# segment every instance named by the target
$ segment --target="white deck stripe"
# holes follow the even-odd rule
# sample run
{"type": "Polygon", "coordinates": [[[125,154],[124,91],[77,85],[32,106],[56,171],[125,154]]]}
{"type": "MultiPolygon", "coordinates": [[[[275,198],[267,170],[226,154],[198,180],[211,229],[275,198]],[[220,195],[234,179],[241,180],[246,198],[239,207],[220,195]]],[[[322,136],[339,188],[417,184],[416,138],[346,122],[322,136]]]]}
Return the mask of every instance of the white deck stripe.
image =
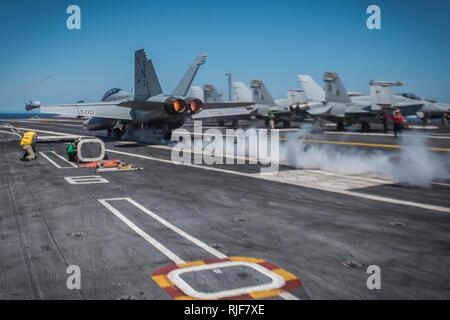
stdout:
{"type": "Polygon", "coordinates": [[[53,134],[61,136],[70,136],[73,134],[69,134],[58,132],[44,130],[31,128],[19,127],[15,127],[16,129],[23,130],[31,130],[37,132],[45,133],[49,134],[53,134]]]}
{"type": "Polygon", "coordinates": [[[285,291],[279,294],[279,296],[285,300],[300,300],[300,299],[289,292],[285,291]]]}
{"type": "Polygon", "coordinates": [[[450,208],[433,205],[424,204],[415,202],[396,199],[389,198],[380,196],[360,193],[359,192],[347,191],[339,191],[339,193],[351,196],[372,200],[390,203],[398,205],[410,206],[429,210],[442,212],[446,213],[450,213],[450,208]]]}
{"type": "MultiPolygon", "coordinates": [[[[366,136],[373,136],[392,137],[393,135],[394,134],[376,133],[370,133],[350,132],[346,132],[328,131],[324,131],[325,134],[342,135],[366,136]]],[[[412,134],[411,134],[404,134],[401,136],[406,137],[421,137],[435,139],[450,139],[450,136],[446,135],[441,136],[435,135],[412,134]]]]}
{"type": "MultiPolygon", "coordinates": [[[[441,212],[450,213],[450,208],[432,205],[428,205],[420,203],[389,198],[379,196],[375,196],[359,193],[347,191],[343,191],[333,190],[312,186],[308,187],[310,188],[325,191],[339,193],[357,197],[369,199],[384,202],[415,207],[441,212]]],[[[134,157],[167,163],[178,165],[190,166],[206,170],[221,172],[231,174],[263,179],[268,180],[264,176],[258,175],[254,175],[228,170],[221,169],[202,166],[190,164],[185,164],[175,163],[170,160],[167,160],[151,157],[135,154],[134,154],[110,149],[106,149],[106,151],[114,153],[128,155],[134,157]]],[[[46,131],[46,133],[50,133],[62,135],[68,135],[49,131],[46,131]]],[[[291,184],[293,183],[285,182],[284,183],[291,184]]],[[[27,130],[29,128],[21,128],[27,130]]]]}
{"type": "MultiPolygon", "coordinates": [[[[39,154],[40,154],[51,163],[57,168],[60,169],[70,169],[74,168],[73,166],[71,167],[63,167],[59,165],[46,155],[44,154],[47,153],[56,153],[53,151],[40,151],[39,154]]],[[[77,167],[75,165],[75,168],[79,168],[77,167]]]]}
{"type": "Polygon", "coordinates": [[[51,152],[61,159],[70,165],[75,168],[78,168],[78,166],[69,161],[54,151],[51,152]]]}
{"type": "Polygon", "coordinates": [[[62,167],[57,164],[57,163],[52,160],[47,156],[43,153],[45,152],[39,152],[39,154],[40,154],[45,158],[56,167],[59,169],[62,169],[62,167]]]}
{"type": "Polygon", "coordinates": [[[113,199],[104,199],[107,201],[115,201],[120,200],[127,201],[163,225],[194,244],[209,253],[218,258],[227,258],[226,255],[211,247],[206,244],[200,240],[188,234],[182,230],[175,226],[170,223],[153,212],[130,198],[115,198],[113,199]]]}
{"type": "MultiPolygon", "coordinates": [[[[182,264],[186,262],[179,257],[166,247],[155,239],[149,235],[137,226],[106,201],[116,200],[117,199],[98,199],[98,201],[129,227],[145,240],[176,264],[182,264]]],[[[124,198],[119,198],[118,200],[124,200],[124,198]]]]}
{"type": "Polygon", "coordinates": [[[383,180],[379,179],[364,177],[348,175],[343,174],[339,174],[331,172],[319,170],[308,169],[302,171],[309,172],[317,173],[319,174],[331,176],[341,177],[349,179],[359,180],[364,181],[376,183],[381,185],[384,184],[391,184],[398,183],[398,182],[391,180],[386,180],[388,179],[383,180]]]}
{"type": "Polygon", "coordinates": [[[0,130],[0,132],[10,134],[15,135],[21,138],[22,137],[19,133],[7,131],[0,130]]]}
{"type": "Polygon", "coordinates": [[[106,179],[100,176],[76,176],[74,177],[65,177],[64,179],[69,183],[73,185],[89,184],[108,183],[110,182],[106,179]]]}
{"type": "Polygon", "coordinates": [[[450,184],[438,182],[432,182],[432,184],[442,186],[450,187],[450,184]]]}
{"type": "MultiPolygon", "coordinates": [[[[223,259],[228,257],[224,254],[206,244],[200,240],[188,234],[159,216],[150,210],[128,197],[118,197],[120,198],[98,199],[99,202],[125,223],[134,231],[148,242],[171,260],[177,264],[182,264],[186,262],[183,260],[162,244],[150,236],[128,219],[116,209],[107,202],[109,201],[126,201],[133,205],[159,222],[165,226],[204,250],[217,257],[223,259]]],[[[286,300],[301,300],[289,292],[284,291],[278,295],[286,300]]],[[[237,264],[245,264],[245,262],[230,262],[237,264]]],[[[240,292],[241,288],[233,291],[240,292]]],[[[179,269],[180,270],[184,270],[187,268],[179,269]]]]}

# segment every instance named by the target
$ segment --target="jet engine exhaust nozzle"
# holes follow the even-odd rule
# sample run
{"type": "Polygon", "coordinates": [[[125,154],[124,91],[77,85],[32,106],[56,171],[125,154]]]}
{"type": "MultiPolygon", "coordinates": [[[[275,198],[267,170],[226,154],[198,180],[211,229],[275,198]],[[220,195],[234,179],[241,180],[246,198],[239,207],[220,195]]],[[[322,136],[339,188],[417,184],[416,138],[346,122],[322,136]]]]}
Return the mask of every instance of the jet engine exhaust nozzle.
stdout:
{"type": "Polygon", "coordinates": [[[189,109],[191,114],[195,114],[203,110],[204,106],[204,103],[199,99],[195,98],[193,99],[188,101],[189,109]]]}
{"type": "Polygon", "coordinates": [[[176,99],[166,104],[166,111],[170,114],[179,114],[184,113],[187,109],[187,103],[182,99],[176,99]]]}

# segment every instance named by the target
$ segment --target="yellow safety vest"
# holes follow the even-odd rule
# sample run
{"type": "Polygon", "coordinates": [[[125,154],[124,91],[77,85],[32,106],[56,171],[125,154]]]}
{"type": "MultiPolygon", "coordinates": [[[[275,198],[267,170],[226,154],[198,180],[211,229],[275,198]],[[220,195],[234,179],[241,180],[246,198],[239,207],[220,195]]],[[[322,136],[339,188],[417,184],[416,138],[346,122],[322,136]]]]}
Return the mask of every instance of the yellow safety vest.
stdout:
{"type": "Polygon", "coordinates": [[[34,140],[34,139],[37,134],[36,132],[30,131],[31,132],[26,132],[23,136],[20,142],[21,147],[22,146],[25,145],[29,145],[33,144],[34,140]]]}

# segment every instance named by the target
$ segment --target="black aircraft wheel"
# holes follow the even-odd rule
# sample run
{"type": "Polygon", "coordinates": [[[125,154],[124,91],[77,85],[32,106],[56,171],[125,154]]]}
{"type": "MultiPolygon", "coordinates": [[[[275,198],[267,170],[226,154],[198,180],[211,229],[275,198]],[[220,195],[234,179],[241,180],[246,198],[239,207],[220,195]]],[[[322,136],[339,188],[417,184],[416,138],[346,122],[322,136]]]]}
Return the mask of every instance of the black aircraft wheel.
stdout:
{"type": "Polygon", "coordinates": [[[224,125],[225,127],[225,121],[224,120],[220,120],[219,122],[219,126],[223,127],[224,125]]]}
{"type": "Polygon", "coordinates": [[[291,125],[290,121],[284,121],[283,123],[283,127],[286,128],[290,128],[291,126],[291,125]]]}
{"type": "Polygon", "coordinates": [[[233,120],[232,123],[233,128],[234,127],[238,127],[239,123],[239,121],[237,120],[233,120]]]}
{"type": "Polygon", "coordinates": [[[120,140],[122,136],[122,132],[119,128],[115,128],[113,131],[113,137],[116,139],[120,140]]]}

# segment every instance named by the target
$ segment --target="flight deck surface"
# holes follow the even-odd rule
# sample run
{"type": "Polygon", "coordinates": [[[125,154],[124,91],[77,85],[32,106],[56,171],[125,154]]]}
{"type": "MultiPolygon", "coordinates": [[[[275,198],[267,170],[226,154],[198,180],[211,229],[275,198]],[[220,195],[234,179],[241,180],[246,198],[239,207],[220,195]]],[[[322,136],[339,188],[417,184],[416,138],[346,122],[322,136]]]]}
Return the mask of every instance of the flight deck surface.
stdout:
{"type": "MultiPolygon", "coordinates": [[[[15,128],[35,129],[43,140],[37,145],[37,161],[19,162],[22,152],[18,145],[19,137],[6,127],[0,127],[0,204],[0,284],[0,299],[160,299],[205,298],[224,299],[236,297],[252,299],[389,299],[450,298],[450,180],[435,181],[428,187],[407,187],[383,178],[340,174],[319,170],[303,170],[281,165],[279,173],[273,176],[261,176],[258,165],[185,165],[172,163],[170,146],[150,145],[132,141],[116,141],[103,136],[110,159],[119,159],[145,168],[135,172],[97,172],[67,161],[64,142],[45,140],[46,137],[89,135],[77,120],[41,120],[9,120],[15,128]],[[81,269],[81,290],[68,290],[66,269],[73,264],[81,269]],[[376,265],[381,269],[381,290],[369,290],[367,286],[367,266],[376,265]]],[[[356,145],[335,145],[336,148],[374,149],[378,152],[398,152],[397,148],[389,148],[382,145],[398,145],[399,141],[390,136],[376,135],[325,133],[311,139],[330,143],[346,141],[356,145]]],[[[428,147],[449,168],[450,132],[424,131],[428,147]]]]}

